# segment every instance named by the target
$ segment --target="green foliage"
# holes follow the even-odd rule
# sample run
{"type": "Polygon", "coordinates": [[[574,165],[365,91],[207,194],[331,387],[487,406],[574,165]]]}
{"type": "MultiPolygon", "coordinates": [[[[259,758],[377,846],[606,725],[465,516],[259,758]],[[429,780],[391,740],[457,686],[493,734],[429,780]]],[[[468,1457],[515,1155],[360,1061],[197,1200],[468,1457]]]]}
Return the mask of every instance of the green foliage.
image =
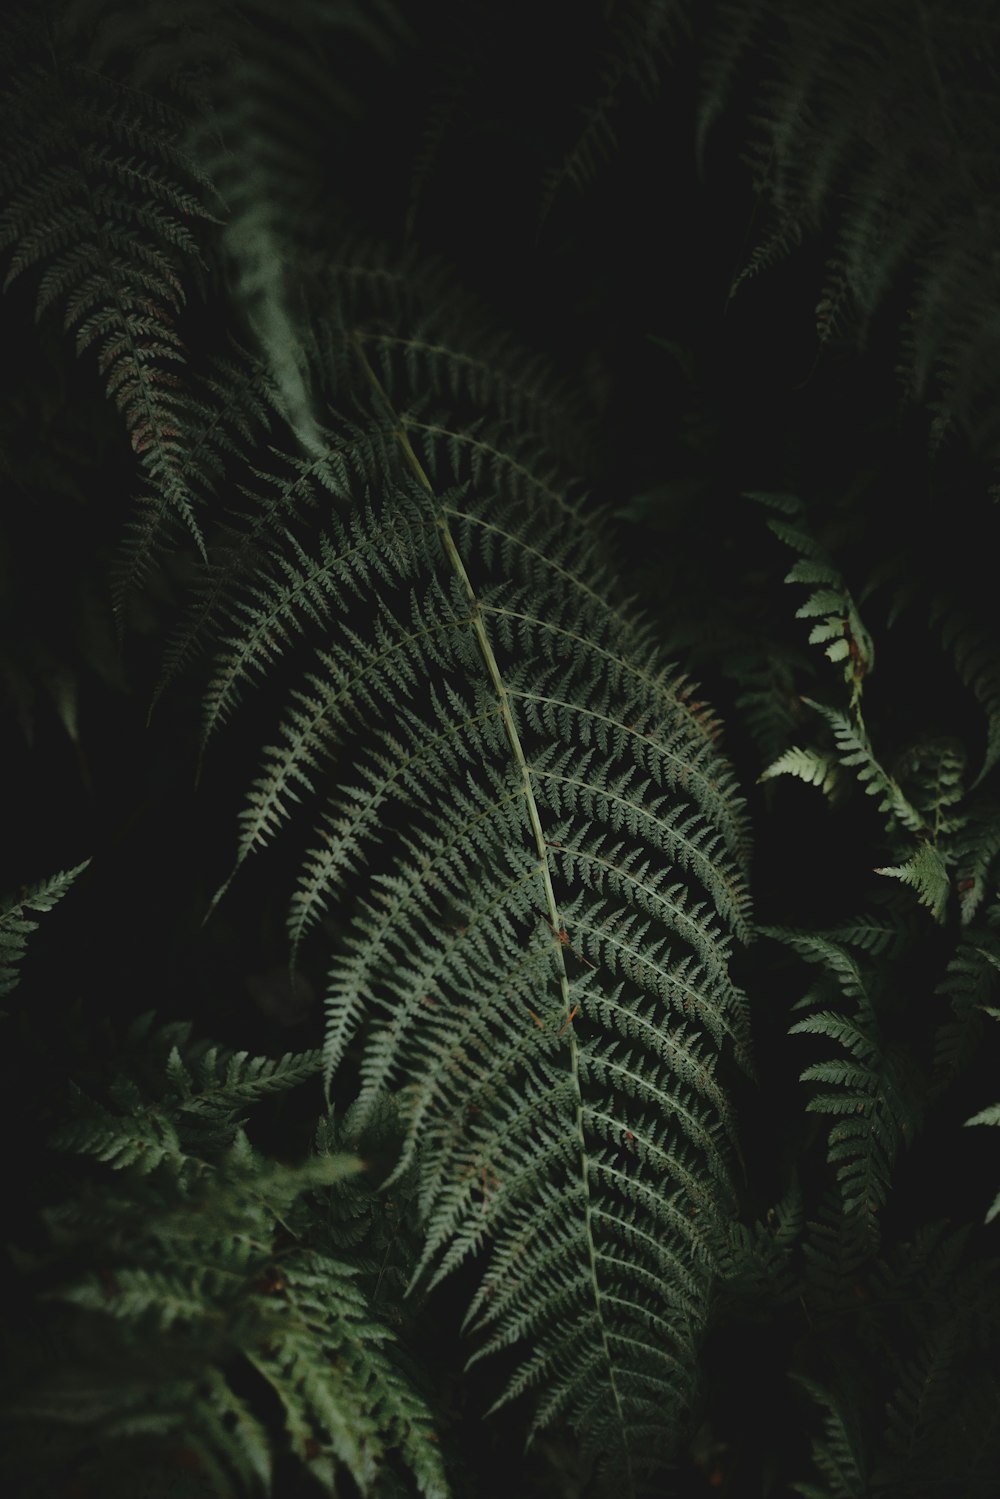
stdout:
{"type": "Polygon", "coordinates": [[[912,1139],[919,1111],[919,1087],[903,1057],[895,1052],[880,1033],[878,1007],[871,991],[872,982],[847,944],[823,936],[763,928],[762,933],[787,944],[806,961],[821,966],[822,980],[794,1008],[814,1011],[792,1026],[790,1033],[822,1036],[838,1048],[833,1058],[808,1065],[800,1075],[801,1082],[821,1084],[824,1090],[812,1093],[806,1109],[835,1120],[828,1132],[828,1163],[836,1169],[845,1219],[858,1220],[869,1238],[878,1241],[876,1217],[887,1200],[895,1159],[902,1145],[912,1139]],[[837,1008],[826,1008],[832,997],[837,1000],[837,1008]]]}
{"type": "Polygon", "coordinates": [[[996,170],[998,132],[996,27],[988,8],[923,0],[916,7],[892,2],[874,13],[856,3],[824,8],[794,0],[767,0],[754,5],[720,5],[708,38],[698,132],[701,150],[714,124],[740,99],[750,129],[743,149],[763,211],[756,246],[733,281],[732,295],[746,279],[776,264],[796,247],[823,238],[824,271],[814,291],[816,327],[821,344],[849,334],[864,343],[877,317],[902,286],[906,312],[896,312],[895,365],[907,395],[928,405],[932,448],[959,430],[996,461],[995,395],[997,270],[992,250],[1000,199],[996,170]],[[745,104],[737,82],[749,87],[751,103],[745,104]]]}
{"type": "Polygon", "coordinates": [[[434,1286],[486,1243],[491,1258],[465,1320],[487,1338],[479,1354],[530,1344],[534,1352],[509,1382],[504,1400],[545,1382],[536,1428],[568,1414],[588,1454],[632,1474],[663,1461],[652,1431],[668,1432],[688,1400],[707,1293],[712,1226],[727,1199],[728,1104],[715,1076],[715,1055],[728,1036],[745,1059],[744,1000],[726,975],[727,933],[746,935],[742,810],[691,690],[665,672],[641,629],[614,603],[595,551],[599,534],[526,445],[485,424],[479,406],[512,417],[531,412],[536,371],[495,355],[470,389],[465,352],[452,348],[441,310],[420,307],[420,338],[372,277],[378,299],[369,312],[357,291],[338,321],[352,330],[329,360],[341,409],[369,410],[366,427],[333,428],[322,455],[260,475],[244,537],[271,505],[270,575],[241,590],[226,554],[209,589],[220,602],[203,626],[220,637],[204,707],[206,740],[236,715],[254,679],[266,676],[290,684],[242,817],[236,868],[273,839],[303,801],[315,801],[312,832],[290,900],[288,927],[293,959],[327,910],[377,857],[385,862],[354,909],[343,950],[328,967],[325,1077],[331,1089],[349,1046],[358,1048],[362,1117],[388,1086],[401,1091],[404,1171],[418,1152],[424,1244],[414,1278],[434,1286]],[[417,392],[452,393],[454,416],[422,419],[417,392]],[[349,508],[359,468],[373,491],[349,508]],[[624,1134],[634,1141],[629,1171],[618,1160],[624,1134]],[[293,670],[303,639],[314,643],[302,672],[293,670]],[[656,1020],[664,1007],[676,1017],[667,1031],[656,1020]]]}
{"type": "Polygon", "coordinates": [[[7,885],[85,845],[94,858],[56,920],[39,923],[85,866],[19,891],[0,909],[0,987],[19,988],[1,1086],[11,1164],[4,1454],[18,1495],[541,1496],[794,1492],[815,1499],[994,1499],[999,1468],[995,1218],[982,1190],[996,1123],[1000,699],[992,569],[1000,534],[981,492],[996,457],[995,26],[977,7],[814,11],[788,0],[697,8],[672,0],[593,6],[549,35],[537,6],[445,1],[405,20],[395,4],[55,0],[6,24],[0,224],[15,401],[0,437],[5,506],[0,601],[13,640],[2,667],[15,715],[45,687],[67,733],[18,739],[6,778],[7,885]],[[795,246],[818,284],[819,362],[785,339],[795,246]],[[776,268],[716,326],[744,215],[739,157],[759,197],[734,284],[776,268]],[[930,461],[872,373],[881,360],[932,415],[930,461]],[[254,971],[323,1006],[263,1006],[254,971]]]}
{"type": "Polygon", "coordinates": [[[17,987],[19,980],[18,969],[27,949],[29,935],[40,926],[28,913],[46,914],[59,902],[88,864],[88,860],[69,870],[61,872],[6,897],[0,903],[0,996],[9,994],[17,987]]]}
{"type": "Polygon", "coordinates": [[[6,32],[5,73],[14,82],[4,95],[3,215],[0,219],[0,246],[7,255],[6,290],[19,276],[34,275],[36,317],[55,307],[61,310],[65,331],[74,331],[77,353],[93,350],[109,394],[122,417],[146,485],[144,504],[155,508],[158,527],[181,522],[199,547],[203,545],[197,498],[185,476],[183,431],[193,406],[180,384],[186,356],[178,324],[186,298],[185,273],[201,259],[194,224],[209,217],[203,186],[178,146],[179,116],[149,95],[138,95],[66,56],[65,38],[59,62],[43,37],[21,18],[6,32]]]}
{"type": "Polygon", "coordinates": [[[330,1252],[322,1219],[305,1207],[309,1196],[336,1200],[330,1190],[365,1164],[353,1155],[324,1151],[294,1167],[269,1162],[253,1149],[236,1115],[267,1093],[284,1092],[318,1070],[319,1056],[290,1054],[275,1062],[190,1041],[190,1026],[168,1025],[155,1030],[144,1016],[127,1037],[134,1067],[112,1078],[106,1103],[79,1095],[75,1119],[60,1126],[53,1141],[58,1150],[107,1164],[118,1177],[86,1172],[71,1195],[46,1210],[46,1244],[20,1256],[22,1275],[44,1285],[45,1335],[58,1341],[62,1355],[58,1367],[27,1383],[8,1404],[7,1419],[16,1426],[15,1472],[23,1466],[41,1493],[61,1469],[78,1465],[107,1492],[134,1493],[150,1467],[161,1463],[194,1472],[203,1491],[219,1495],[271,1492],[277,1450],[286,1447],[327,1493],[338,1492],[338,1471],[348,1471],[362,1494],[385,1491],[381,1475],[398,1463],[413,1473],[420,1494],[444,1495],[447,1490],[427,1408],[393,1358],[391,1333],[374,1315],[356,1270],[330,1252]],[[281,1413],[281,1436],[261,1418],[268,1389],[281,1413]]]}

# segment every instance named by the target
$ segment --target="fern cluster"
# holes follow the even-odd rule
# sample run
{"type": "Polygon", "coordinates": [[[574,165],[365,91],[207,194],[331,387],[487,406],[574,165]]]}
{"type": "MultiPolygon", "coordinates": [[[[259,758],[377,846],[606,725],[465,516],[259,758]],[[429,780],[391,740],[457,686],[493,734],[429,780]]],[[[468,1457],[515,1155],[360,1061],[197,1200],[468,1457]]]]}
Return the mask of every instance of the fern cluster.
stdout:
{"type": "Polygon", "coordinates": [[[6,23],[0,230],[12,331],[51,461],[39,471],[3,424],[0,598],[14,620],[37,566],[49,634],[3,662],[16,698],[34,695],[33,662],[70,684],[56,706],[77,756],[78,788],[41,727],[38,760],[12,759],[0,945],[9,1148],[24,1155],[5,1252],[14,1293],[4,1386],[5,1462],[21,1494],[393,1495],[799,1493],[811,1499],[991,1499],[1000,1484],[993,1195],[996,1125],[1000,703],[982,461],[995,459],[994,60],[990,18],[931,4],[819,13],[791,2],[696,8],[653,0],[585,10],[578,35],[546,31],[530,5],[434,8],[419,19],[387,1],[194,6],[58,0],[6,23]],[[742,279],[816,237],[821,345],[847,323],[877,346],[884,307],[904,325],[891,358],[950,446],[918,490],[889,417],[855,432],[837,407],[815,456],[796,425],[814,395],[798,366],[768,373],[752,322],[684,337],[684,288],[718,306],[714,244],[666,267],[642,240],[651,182],[667,192],[684,114],[692,182],[722,154],[749,163],[765,217],[742,279]],[[113,662],[83,675],[59,589],[75,536],[51,491],[89,516],[80,595],[113,662]],[[68,401],[84,405],[93,476],[83,488],[59,471],[68,401]],[[255,965],[301,1002],[268,1007],[255,965]]]}

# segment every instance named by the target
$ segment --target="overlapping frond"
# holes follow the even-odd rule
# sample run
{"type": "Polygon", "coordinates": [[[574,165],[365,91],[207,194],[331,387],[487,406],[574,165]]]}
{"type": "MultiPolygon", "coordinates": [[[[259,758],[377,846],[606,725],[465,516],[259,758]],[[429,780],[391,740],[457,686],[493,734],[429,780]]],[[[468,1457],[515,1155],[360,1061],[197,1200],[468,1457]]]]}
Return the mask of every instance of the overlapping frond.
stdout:
{"type": "MultiPolygon", "coordinates": [[[[404,1471],[427,1499],[444,1499],[448,1488],[426,1405],[395,1358],[392,1335],[374,1313],[357,1269],[327,1248],[322,1219],[303,1209],[304,1195],[334,1189],[364,1165],[353,1155],[324,1150],[297,1167],[268,1162],[251,1147],[238,1115],[266,1092],[286,1090],[318,1070],[318,1054],[259,1059],[190,1041],[190,1027],[174,1024],[152,1030],[150,1016],[139,1019],[127,1040],[133,1064],[115,1078],[104,1101],[78,1096],[75,1119],[58,1130],[56,1147],[114,1168],[93,1192],[86,1172],[80,1187],[48,1211],[45,1256],[49,1329],[64,1340],[61,1364],[28,1381],[4,1417],[50,1450],[35,1470],[57,1472],[60,1459],[112,1494],[135,1492],[144,1472],[185,1467],[216,1495],[271,1494],[279,1459],[287,1450],[326,1493],[338,1493],[346,1471],[362,1495],[378,1495],[404,1471]],[[275,1400],[283,1428],[279,1434],[264,1414],[275,1400]]],[[[24,1256],[26,1271],[35,1271],[34,1254],[24,1256]]]]}
{"type": "Polygon", "coordinates": [[[713,123],[740,98],[750,130],[746,153],[765,214],[757,245],[733,286],[821,233],[826,236],[824,281],[817,289],[816,324],[821,343],[837,332],[862,341],[892,292],[905,286],[906,310],[897,338],[899,374],[909,395],[929,407],[932,445],[958,429],[982,451],[996,457],[995,387],[998,279],[994,246],[1000,198],[996,167],[1000,117],[997,106],[998,55],[995,21],[988,7],[931,0],[870,6],[854,2],[825,8],[795,0],[774,0],[766,4],[721,5],[707,28],[698,132],[700,153],[713,123]]]}

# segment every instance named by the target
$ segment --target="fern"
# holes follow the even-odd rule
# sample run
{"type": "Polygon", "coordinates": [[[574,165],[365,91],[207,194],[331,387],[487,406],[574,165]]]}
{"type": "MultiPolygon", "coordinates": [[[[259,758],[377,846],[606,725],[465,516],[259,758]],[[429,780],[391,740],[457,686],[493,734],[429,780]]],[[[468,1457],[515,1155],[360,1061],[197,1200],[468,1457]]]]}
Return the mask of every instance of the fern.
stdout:
{"type": "Polygon", "coordinates": [[[851,691],[851,712],[858,715],[864,678],[875,668],[874,643],[862,620],[852,595],[834,562],[812,534],[806,522],[804,504],[794,496],[748,491],[746,496],[781,512],[787,519],[768,518],[768,527],[779,539],[799,553],[799,559],[785,577],[785,583],[810,585],[812,589],[809,597],[796,612],[796,618],[816,620],[809,633],[808,644],[823,646],[825,655],[830,661],[843,663],[844,678],[851,691]]]}
{"type": "Polygon", "coordinates": [[[791,1489],[805,1499],[863,1499],[868,1491],[867,1464],[863,1440],[853,1402],[846,1391],[831,1391],[804,1375],[797,1375],[796,1380],[823,1411],[823,1438],[812,1441],[812,1459],[824,1482],[823,1486],[810,1483],[794,1483],[791,1489]]]}
{"type": "Polygon", "coordinates": [[[25,888],[0,902],[0,996],[9,994],[17,987],[19,980],[18,970],[26,952],[30,934],[40,925],[28,913],[46,914],[61,900],[75,880],[89,864],[88,860],[73,868],[59,873],[25,888]]]}
{"type": "Polygon", "coordinates": [[[184,472],[185,431],[196,408],[181,384],[186,358],[179,322],[185,299],[183,270],[201,259],[192,221],[209,219],[204,186],[178,149],[179,117],[152,97],[138,94],[67,57],[67,36],[60,31],[57,50],[21,16],[7,35],[7,74],[18,81],[6,94],[3,113],[5,148],[0,173],[6,201],[0,220],[0,250],[9,254],[5,288],[22,275],[37,272],[36,310],[39,317],[52,305],[62,308],[65,330],[75,330],[77,353],[93,349],[109,394],[120,412],[148,486],[146,503],[157,510],[157,525],[181,523],[199,548],[203,548],[199,501],[184,472]]]}
{"type": "Polygon", "coordinates": [[[817,331],[824,342],[836,326],[851,327],[862,344],[874,318],[899,284],[906,286],[906,315],[898,336],[898,368],[908,395],[930,407],[932,445],[956,428],[995,458],[997,433],[991,410],[996,355],[996,268],[991,252],[998,202],[994,147],[1000,123],[996,108],[996,49],[992,19],[978,6],[951,8],[929,0],[917,6],[885,5],[876,16],[854,3],[828,11],[782,0],[780,4],[723,7],[707,35],[699,143],[744,82],[752,91],[747,159],[766,216],[764,231],[735,284],[822,232],[832,241],[817,299],[817,331]],[[769,37],[766,49],[751,52],[747,41],[755,33],[769,37]]]}
{"type": "Polygon", "coordinates": [[[857,1220],[873,1244],[878,1242],[877,1215],[886,1200],[894,1161],[902,1145],[912,1140],[918,1117],[919,1088],[906,1058],[883,1040],[868,978],[846,945],[823,936],[765,927],[762,933],[786,944],[805,960],[818,965],[835,982],[811,992],[796,1006],[814,1011],[791,1027],[789,1033],[823,1036],[838,1047],[835,1057],[809,1065],[800,1075],[801,1081],[823,1085],[810,1099],[806,1109],[836,1120],[828,1132],[828,1163],[835,1167],[846,1218],[857,1220]],[[831,990],[849,1003],[852,1013],[828,1007],[831,990]]]}
{"type": "Polygon", "coordinates": [[[482,402],[519,425],[530,408],[533,367],[475,365],[434,326],[432,310],[416,336],[355,322],[331,367],[339,403],[367,404],[367,434],[382,467],[363,504],[335,456],[348,433],[334,429],[321,456],[286,462],[259,494],[273,493],[269,574],[249,591],[220,582],[209,620],[221,642],[206,702],[206,735],[236,714],[253,681],[284,660],[302,662],[242,819],[237,869],[288,822],[298,801],[319,803],[288,919],[294,955],[334,900],[352,899],[351,928],[328,976],[325,1073],[329,1087],[349,1046],[360,1049],[362,1121],[388,1087],[399,1092],[406,1137],[397,1173],[417,1165],[424,1244],[413,1282],[432,1285],[487,1244],[491,1254],[466,1320],[482,1336],[478,1357],[513,1344],[533,1346],[502,1400],[545,1382],[533,1430],[561,1416],[574,1421],[587,1456],[600,1457],[635,1487],[663,1463],[690,1392],[694,1352],[707,1305],[714,1225],[726,1211],[731,1114],[714,1069],[726,1042],[746,1061],[745,1006],[727,973],[728,933],[746,934],[743,814],[708,717],[610,595],[588,520],[507,426],[483,427],[482,402]],[[452,396],[447,423],[411,412],[413,384],[452,396]],[[320,487],[330,495],[324,524],[301,522],[318,514],[320,487]],[[624,1134],[635,1144],[628,1171],[619,1160],[624,1134]]]}
{"type": "Polygon", "coordinates": [[[374,1320],[355,1268],[316,1244],[314,1220],[303,1209],[303,1194],[327,1191],[363,1165],[350,1154],[324,1152],[300,1166],[277,1165],[257,1155],[235,1115],[264,1092],[288,1089],[317,1069],[318,1057],[253,1058],[188,1041],[189,1027],[171,1025],[154,1032],[144,1016],[128,1038],[139,1065],[115,1078],[106,1104],[79,1096],[78,1119],[57,1131],[57,1147],[113,1166],[119,1180],[101,1181],[99,1197],[84,1187],[48,1211],[49,1243],[43,1259],[23,1256],[28,1273],[46,1265],[52,1331],[66,1339],[70,1357],[57,1369],[43,1371],[9,1406],[5,1418],[52,1442],[54,1455],[77,1453],[90,1477],[102,1476],[110,1492],[126,1493],[149,1462],[180,1459],[218,1494],[271,1493],[277,1451],[260,1415],[260,1392],[269,1387],[280,1404],[288,1449],[327,1493],[338,1492],[338,1473],[349,1472],[361,1495],[378,1493],[399,1463],[414,1476],[419,1493],[443,1498],[448,1491],[426,1408],[394,1358],[389,1331],[374,1320]],[[139,1081],[160,1076],[153,1103],[139,1081]],[[114,1349],[114,1362],[104,1365],[94,1349],[114,1349]]]}
{"type": "Polygon", "coordinates": [[[833,802],[842,789],[843,779],[839,761],[833,752],[793,746],[775,759],[758,778],[764,782],[783,775],[790,775],[806,784],[816,785],[833,802]]]}
{"type": "Polygon", "coordinates": [[[945,862],[940,852],[931,843],[922,843],[915,854],[902,865],[879,867],[875,872],[881,875],[897,879],[915,890],[918,901],[929,909],[937,922],[943,920],[951,887],[945,862]]]}

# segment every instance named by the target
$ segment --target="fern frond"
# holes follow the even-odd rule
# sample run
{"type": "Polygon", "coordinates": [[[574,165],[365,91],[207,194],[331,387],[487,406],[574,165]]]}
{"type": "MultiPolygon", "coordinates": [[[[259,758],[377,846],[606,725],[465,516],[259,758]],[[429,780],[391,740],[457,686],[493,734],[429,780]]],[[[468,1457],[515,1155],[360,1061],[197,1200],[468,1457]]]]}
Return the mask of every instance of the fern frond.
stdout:
{"type": "MultiPolygon", "coordinates": [[[[229,470],[244,468],[253,445],[263,440],[273,424],[274,398],[271,383],[260,363],[251,359],[236,345],[228,357],[215,359],[209,372],[190,381],[191,404],[178,471],[191,496],[196,498],[202,513],[207,512],[229,470]]],[[[141,584],[168,538],[177,533],[177,517],[164,507],[156,490],[137,498],[120,547],[114,571],[113,594],[116,612],[121,616],[131,592],[141,584]]]]}
{"type": "Polygon", "coordinates": [[[59,902],[90,861],[86,860],[73,868],[59,873],[8,896],[0,904],[0,996],[9,994],[16,988],[19,981],[18,969],[26,951],[30,935],[39,925],[28,913],[46,914],[59,902]]]}
{"type": "Polygon", "coordinates": [[[114,1181],[103,1181],[97,1215],[85,1211],[89,1189],[48,1211],[47,1290],[40,1299],[69,1338],[61,1365],[18,1394],[5,1417],[78,1452],[82,1443],[98,1442],[141,1487],[143,1466],[155,1469],[166,1451],[186,1442],[195,1468],[220,1495],[269,1494],[283,1441],[262,1419],[259,1378],[278,1401],[289,1450],[325,1492],[334,1495],[348,1471],[362,1496],[383,1493],[397,1470],[406,1470],[427,1499],[446,1499],[448,1490],[428,1411],[396,1358],[391,1334],[375,1315],[355,1267],[314,1244],[317,1216],[304,1210],[303,1198],[334,1190],[363,1164],[355,1157],[324,1150],[297,1167],[261,1159],[241,1129],[204,1128],[271,1091],[290,1088],[319,1065],[318,1055],[269,1062],[190,1041],[185,1026],[153,1027],[146,1016],[130,1037],[140,1072],[159,1073],[160,1095],[146,1093],[129,1073],[116,1078],[106,1104],[80,1098],[77,1120],[57,1130],[56,1145],[119,1167],[114,1181]],[[67,1323],[60,1307],[72,1308],[77,1320],[67,1323]]]}
{"type": "Polygon", "coordinates": [[[575,138],[558,166],[545,174],[539,218],[544,222],[560,192],[569,185],[581,192],[592,182],[606,162],[616,142],[613,119],[624,95],[631,87],[647,98],[655,92],[680,30],[687,28],[687,0],[629,0],[614,5],[611,51],[603,60],[595,97],[588,102],[575,138]]]}
{"type": "Polygon", "coordinates": [[[884,769],[875,756],[863,727],[855,725],[846,713],[808,698],[802,698],[806,705],[813,708],[830,724],[841,764],[852,770],[867,795],[879,798],[878,811],[888,814],[887,823],[890,830],[897,824],[911,832],[921,832],[924,827],[924,819],[907,798],[895,779],[884,769]]]}
{"type": "Polygon", "coordinates": [[[846,1392],[829,1389],[810,1377],[794,1373],[793,1378],[810,1396],[823,1412],[823,1436],[812,1440],[812,1461],[824,1482],[822,1486],[811,1483],[793,1483],[791,1489],[805,1499],[864,1499],[868,1492],[868,1464],[861,1427],[854,1403],[846,1392]]]}
{"type": "MultiPolygon", "coordinates": [[[[335,900],[350,911],[347,941],[330,961],[325,1067],[328,1084],[349,1045],[360,1061],[362,1121],[389,1089],[399,1096],[404,1142],[395,1177],[415,1168],[423,1244],[413,1284],[434,1284],[487,1244],[491,1255],[469,1313],[484,1355],[514,1345],[522,1361],[502,1400],[545,1382],[535,1424],[568,1418],[592,1453],[638,1488],[662,1465],[686,1400],[727,1200],[731,1116],[714,1071],[721,1047],[747,1062],[745,1002],[728,975],[728,941],[747,931],[744,813],[718,749],[716,722],[658,659],[646,633],[617,602],[596,550],[600,532],[565,494],[557,461],[539,458],[533,441],[534,367],[519,375],[502,340],[493,342],[500,368],[452,349],[451,342],[357,321],[329,368],[341,405],[366,403],[378,472],[362,508],[322,454],[298,465],[302,517],[274,527],[270,570],[250,587],[222,588],[215,616],[222,641],[206,703],[209,730],[236,712],[254,680],[288,661],[294,682],[242,819],[237,868],[308,800],[315,829],[291,902],[289,928],[294,952],[335,900]],[[451,401],[446,421],[413,416],[412,391],[451,401]],[[317,486],[321,470],[331,486],[322,521],[317,486]]],[[[346,311],[364,307],[352,277],[346,311]]]]}
{"type": "Polygon", "coordinates": [[[842,787],[842,776],[840,763],[833,753],[810,748],[793,746],[768,765],[759,778],[760,783],[784,775],[790,775],[808,784],[816,785],[832,802],[836,800],[842,787]]]}
{"type": "Polygon", "coordinates": [[[932,444],[957,427],[990,452],[996,451],[995,396],[997,273],[994,245],[999,187],[995,165],[999,125],[993,19],[978,5],[957,9],[929,0],[916,8],[885,4],[876,15],[855,3],[824,11],[802,3],[725,7],[706,44],[705,98],[701,106],[700,140],[741,83],[750,87],[748,163],[767,218],[760,242],[736,283],[806,238],[823,233],[832,244],[816,309],[820,341],[827,339],[834,319],[851,324],[863,344],[870,324],[900,283],[907,288],[906,316],[899,334],[897,369],[911,398],[922,400],[933,409],[932,444]],[[768,45],[752,52],[747,41],[756,32],[768,34],[768,45]]]}
{"type": "Polygon", "coordinates": [[[748,490],[744,496],[782,512],[787,520],[767,519],[768,528],[780,539],[799,553],[799,560],[785,576],[784,582],[811,585],[811,595],[796,612],[796,618],[817,620],[810,630],[809,645],[823,645],[825,657],[834,662],[842,662],[844,679],[851,691],[851,710],[857,715],[864,679],[875,667],[874,643],[862,620],[854,599],[840,571],[806,524],[804,504],[793,496],[748,490]]]}
{"type": "Polygon", "coordinates": [[[8,59],[16,85],[5,95],[3,183],[6,201],[0,220],[0,249],[9,255],[5,287],[24,274],[38,272],[36,306],[39,317],[51,304],[61,306],[66,330],[75,330],[78,354],[92,348],[109,394],[120,411],[162,524],[177,520],[203,550],[199,502],[185,475],[185,435],[196,408],[180,383],[186,356],[178,325],[185,298],[181,267],[199,262],[200,252],[191,221],[210,218],[202,185],[177,147],[178,117],[151,97],[137,94],[65,55],[52,55],[45,39],[17,29],[25,50],[8,59]]]}
{"type": "Polygon", "coordinates": [[[706,143],[713,127],[728,105],[742,63],[765,22],[766,0],[750,0],[750,4],[723,4],[717,9],[722,23],[714,26],[706,38],[703,60],[700,69],[700,96],[697,109],[695,148],[699,172],[704,173],[706,143]]]}
{"type": "Polygon", "coordinates": [[[806,1109],[836,1119],[828,1133],[828,1162],[835,1167],[846,1217],[858,1220],[873,1243],[878,1241],[876,1216],[886,1200],[892,1170],[898,1150],[911,1139],[917,1122],[915,1083],[901,1055],[882,1040],[867,980],[856,960],[838,943],[820,935],[765,928],[763,933],[789,946],[808,962],[820,965],[834,980],[843,997],[853,1004],[854,1014],[814,1006],[823,1002],[822,990],[800,1002],[815,1011],[790,1027],[790,1034],[824,1035],[838,1047],[836,1058],[811,1064],[799,1075],[802,1082],[821,1084],[825,1090],[811,1095],[806,1109]]]}
{"type": "Polygon", "coordinates": [[[943,922],[951,887],[946,863],[938,849],[930,842],[921,842],[916,852],[902,864],[877,868],[874,873],[897,879],[915,890],[918,901],[929,909],[936,921],[943,922]]]}
{"type": "Polygon", "coordinates": [[[936,1032],[934,1068],[937,1087],[945,1087],[967,1066],[982,1038],[982,1017],[1000,992],[1000,948],[995,930],[991,928],[966,930],[949,962],[945,975],[937,984],[935,992],[949,999],[953,1018],[940,1024],[936,1032]]]}

